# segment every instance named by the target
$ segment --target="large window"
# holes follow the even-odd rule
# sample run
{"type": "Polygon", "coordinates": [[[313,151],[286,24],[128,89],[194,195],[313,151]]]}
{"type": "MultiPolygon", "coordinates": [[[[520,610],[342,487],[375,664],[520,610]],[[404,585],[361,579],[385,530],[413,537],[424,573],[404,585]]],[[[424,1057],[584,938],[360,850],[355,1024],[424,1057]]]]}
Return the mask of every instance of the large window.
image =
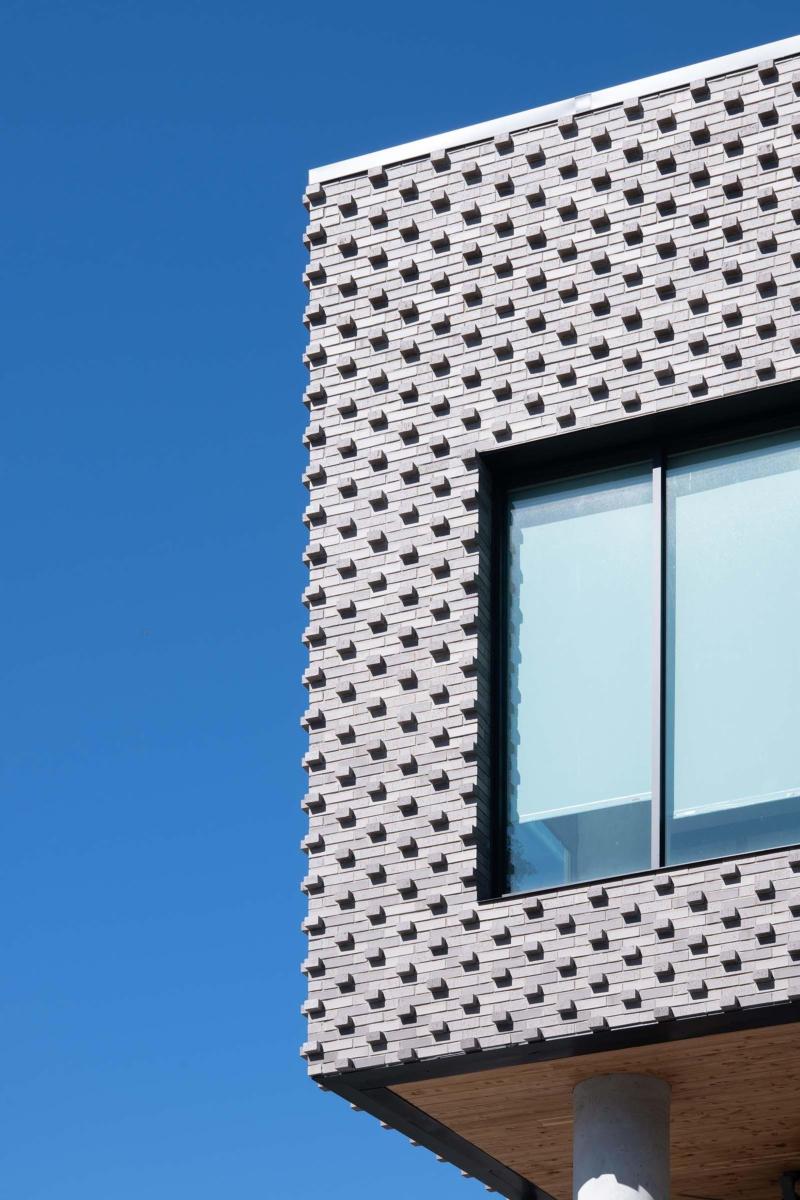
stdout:
{"type": "Polygon", "coordinates": [[[681,454],[657,452],[630,464],[512,490],[507,497],[504,560],[503,769],[506,837],[505,886],[512,891],[535,890],[800,841],[800,436],[794,431],[681,454]]]}

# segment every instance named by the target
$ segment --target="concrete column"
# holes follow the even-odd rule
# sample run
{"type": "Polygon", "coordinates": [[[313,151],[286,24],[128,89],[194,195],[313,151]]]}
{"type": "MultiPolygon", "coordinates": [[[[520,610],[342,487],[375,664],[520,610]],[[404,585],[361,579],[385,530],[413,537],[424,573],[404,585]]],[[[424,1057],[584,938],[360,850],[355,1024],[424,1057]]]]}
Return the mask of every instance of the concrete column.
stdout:
{"type": "Polygon", "coordinates": [[[579,1083],[574,1090],[573,1183],[573,1200],[669,1200],[670,1183],[669,1134],[670,1085],[654,1077],[630,1074],[613,1074],[593,1077],[579,1083]]]}

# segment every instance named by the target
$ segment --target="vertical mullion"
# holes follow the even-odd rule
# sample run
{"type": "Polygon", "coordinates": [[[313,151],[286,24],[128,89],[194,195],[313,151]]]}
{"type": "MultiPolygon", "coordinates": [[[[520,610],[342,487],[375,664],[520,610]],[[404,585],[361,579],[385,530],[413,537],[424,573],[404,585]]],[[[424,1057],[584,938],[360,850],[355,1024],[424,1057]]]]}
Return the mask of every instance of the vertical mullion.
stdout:
{"type": "Polygon", "coordinates": [[[665,578],[665,470],[663,454],[659,448],[654,455],[652,471],[653,493],[653,557],[652,574],[653,596],[652,633],[652,730],[651,753],[651,866],[656,869],[663,865],[664,853],[664,722],[665,578]]]}

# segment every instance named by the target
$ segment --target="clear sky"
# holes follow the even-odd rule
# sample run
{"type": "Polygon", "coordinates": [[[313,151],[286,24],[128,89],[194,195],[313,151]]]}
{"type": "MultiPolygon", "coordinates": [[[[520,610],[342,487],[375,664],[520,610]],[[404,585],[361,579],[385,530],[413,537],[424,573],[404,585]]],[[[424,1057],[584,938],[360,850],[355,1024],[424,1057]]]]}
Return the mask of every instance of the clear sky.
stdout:
{"type": "Polygon", "coordinates": [[[0,443],[2,622],[0,749],[1,880],[0,885],[0,1193],[11,1200],[200,1200],[465,1198],[483,1193],[480,1187],[308,1083],[296,1050],[303,1038],[301,854],[302,734],[302,506],[303,191],[306,168],[800,32],[797,0],[572,0],[572,4],[441,2],[272,3],[244,0],[6,0],[0,7],[0,108],[3,130],[0,443]]]}

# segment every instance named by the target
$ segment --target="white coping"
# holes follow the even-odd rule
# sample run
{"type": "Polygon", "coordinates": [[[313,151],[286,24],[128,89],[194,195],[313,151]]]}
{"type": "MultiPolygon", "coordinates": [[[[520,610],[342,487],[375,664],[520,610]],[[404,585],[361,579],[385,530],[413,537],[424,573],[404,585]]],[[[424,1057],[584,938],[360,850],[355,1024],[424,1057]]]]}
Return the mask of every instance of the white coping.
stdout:
{"type": "Polygon", "coordinates": [[[499,134],[543,124],[565,115],[586,112],[613,105],[633,97],[641,97],[686,85],[697,79],[724,75],[749,66],[800,53],[800,35],[763,45],[571,98],[547,104],[524,111],[365,154],[309,170],[309,184],[318,184],[362,173],[374,166],[383,166],[425,156],[439,149],[453,149],[459,146],[495,137],[499,134]]]}

